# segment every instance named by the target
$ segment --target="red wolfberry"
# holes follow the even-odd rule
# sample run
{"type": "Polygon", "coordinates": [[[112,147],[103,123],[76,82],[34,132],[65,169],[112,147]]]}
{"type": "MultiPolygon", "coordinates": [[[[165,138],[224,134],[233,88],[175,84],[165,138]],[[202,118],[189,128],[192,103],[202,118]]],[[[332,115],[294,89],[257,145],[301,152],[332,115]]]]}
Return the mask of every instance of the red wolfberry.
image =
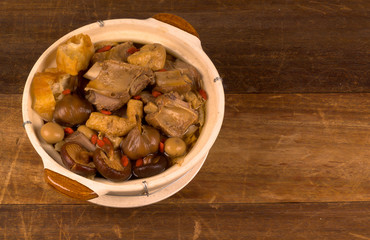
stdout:
{"type": "Polygon", "coordinates": [[[133,99],[138,100],[142,99],[141,98],[141,96],[139,95],[137,95],[133,97],[133,99]]]}
{"type": "Polygon", "coordinates": [[[208,99],[206,91],[202,89],[201,90],[200,88],[199,93],[203,98],[205,100],[207,100],[208,99]]]}
{"type": "Polygon", "coordinates": [[[112,145],[111,141],[106,137],[103,137],[103,141],[105,144],[112,145]]]}
{"type": "Polygon", "coordinates": [[[127,156],[125,155],[123,155],[121,159],[121,162],[124,167],[125,167],[129,164],[129,160],[127,156]]]}
{"type": "Polygon", "coordinates": [[[92,135],[91,139],[91,143],[95,145],[97,143],[98,137],[95,133],[94,135],[92,135]]]}
{"type": "Polygon", "coordinates": [[[106,115],[110,115],[113,113],[107,110],[101,110],[101,114],[102,113],[106,115]]]}
{"type": "Polygon", "coordinates": [[[127,53],[132,54],[139,51],[140,50],[135,47],[132,47],[128,49],[127,52],[127,53]]]}
{"type": "Polygon", "coordinates": [[[71,93],[71,90],[67,88],[68,89],[66,89],[63,91],[62,92],[63,95],[67,95],[71,93]]]}
{"type": "Polygon", "coordinates": [[[158,91],[152,91],[152,95],[155,97],[157,97],[161,95],[162,95],[162,93],[158,91]]]}
{"type": "Polygon", "coordinates": [[[159,144],[159,150],[162,154],[164,151],[164,144],[165,143],[161,142],[159,144]]]}
{"type": "Polygon", "coordinates": [[[143,165],[143,159],[141,158],[139,159],[137,159],[135,165],[137,167],[139,167],[143,165]]]}
{"type": "Polygon", "coordinates": [[[99,139],[97,139],[97,143],[99,147],[103,147],[105,144],[105,142],[103,140],[99,139]]]}
{"type": "Polygon", "coordinates": [[[68,134],[72,134],[74,131],[72,128],[68,127],[67,126],[64,130],[65,133],[68,134]]]}
{"type": "Polygon", "coordinates": [[[108,46],[105,46],[101,48],[96,51],[98,53],[107,51],[111,49],[113,47],[110,45],[106,45],[108,46]]]}

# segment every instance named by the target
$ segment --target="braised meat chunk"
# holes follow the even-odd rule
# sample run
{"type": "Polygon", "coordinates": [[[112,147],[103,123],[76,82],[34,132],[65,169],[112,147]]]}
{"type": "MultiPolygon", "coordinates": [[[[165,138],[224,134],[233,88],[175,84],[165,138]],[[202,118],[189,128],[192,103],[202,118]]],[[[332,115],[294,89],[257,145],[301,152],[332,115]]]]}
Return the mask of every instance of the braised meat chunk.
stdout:
{"type": "Polygon", "coordinates": [[[104,60],[115,60],[120,61],[127,62],[127,58],[130,54],[128,50],[133,47],[133,43],[131,42],[125,42],[114,46],[109,50],[101,52],[97,52],[92,56],[91,61],[93,63],[106,61],[104,60]]]}
{"type": "Polygon", "coordinates": [[[202,85],[201,76],[197,69],[193,66],[179,59],[176,59],[175,63],[174,61],[174,68],[180,70],[180,71],[182,74],[186,74],[191,80],[193,83],[195,88],[202,88],[202,85]]]}
{"type": "Polygon", "coordinates": [[[186,74],[182,74],[179,70],[172,70],[170,71],[157,72],[155,73],[156,81],[156,85],[155,90],[159,91],[163,93],[166,93],[174,91],[180,93],[186,93],[190,91],[192,87],[193,82],[192,81],[186,74]]]}
{"type": "Polygon", "coordinates": [[[88,83],[85,89],[88,93],[86,97],[91,103],[95,105],[98,110],[104,109],[106,110],[113,111],[118,109],[124,105],[133,96],[138,94],[149,84],[154,84],[154,74],[149,68],[133,65],[113,60],[107,60],[102,63],[100,72],[96,78],[88,83]]]}
{"type": "Polygon", "coordinates": [[[165,134],[171,137],[182,137],[185,133],[189,126],[195,123],[198,119],[198,113],[190,107],[190,104],[186,102],[181,100],[178,94],[172,92],[160,96],[156,99],[156,103],[158,107],[157,111],[146,115],[145,120],[151,125],[162,130],[165,134]]]}

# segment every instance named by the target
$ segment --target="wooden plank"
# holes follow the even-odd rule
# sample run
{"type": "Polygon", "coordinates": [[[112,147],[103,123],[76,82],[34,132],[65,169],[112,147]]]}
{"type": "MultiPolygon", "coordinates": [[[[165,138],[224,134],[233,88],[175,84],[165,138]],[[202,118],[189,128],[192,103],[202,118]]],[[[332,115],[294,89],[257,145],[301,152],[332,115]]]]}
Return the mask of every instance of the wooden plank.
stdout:
{"type": "Polygon", "coordinates": [[[255,202],[308,201],[357,201],[370,199],[370,151],[368,147],[370,142],[369,135],[370,101],[369,94],[300,94],[273,95],[258,94],[254,95],[227,95],[225,120],[220,135],[194,185],[199,183],[198,188],[206,188],[210,199],[217,201],[255,202]]]}
{"type": "Polygon", "coordinates": [[[179,15],[191,23],[199,33],[203,48],[215,65],[224,81],[227,93],[253,93],[356,92],[370,92],[369,71],[370,56],[368,52],[370,34],[368,30],[370,26],[369,16],[370,2],[357,0],[343,3],[336,1],[281,1],[194,1],[176,2],[165,0],[155,4],[147,0],[141,0],[133,2],[122,2],[97,0],[89,4],[77,4],[73,1],[55,1],[47,3],[39,0],[33,1],[2,1],[0,8],[1,19],[0,50],[0,77],[1,93],[21,93],[26,78],[33,65],[44,50],[60,37],[77,28],[100,19],[129,18],[145,19],[159,12],[168,12],[179,15]]]}
{"type": "MultiPolygon", "coordinates": [[[[187,187],[164,202],[169,203],[245,203],[268,202],[295,202],[370,201],[370,152],[369,148],[370,112],[370,94],[260,94],[238,95],[227,94],[225,119],[219,136],[210,152],[204,165],[196,177],[187,187]]],[[[21,95],[0,95],[0,112],[9,114],[0,114],[0,136],[2,140],[0,151],[0,174],[5,181],[0,181],[0,204],[22,204],[25,200],[31,204],[68,203],[84,203],[64,196],[53,190],[44,182],[42,164],[40,158],[30,143],[22,127],[21,107],[21,95]]]]}
{"type": "Polygon", "coordinates": [[[0,239],[263,239],[370,239],[370,157],[369,145],[370,111],[369,53],[370,1],[349,1],[247,1],[243,0],[229,1],[152,1],[148,0],[126,1],[96,0],[87,2],[26,0],[13,1],[3,0],[0,4],[0,140],[0,239]],[[149,206],[132,209],[106,208],[64,196],[45,183],[41,159],[31,145],[22,127],[21,94],[28,74],[36,60],[49,45],[65,34],[77,28],[100,19],[129,18],[145,19],[159,12],[167,12],[179,15],[191,23],[200,35],[203,48],[214,63],[224,81],[226,96],[225,120],[221,132],[201,170],[189,185],[170,198],[149,206]]]}
{"type": "Polygon", "coordinates": [[[78,202],[62,195],[55,191],[44,182],[43,168],[41,159],[31,144],[22,125],[21,95],[6,95],[0,94],[0,137],[1,141],[0,154],[0,176],[2,176],[2,181],[0,181],[0,204],[18,204],[26,202],[29,203],[44,203],[56,201],[67,203],[78,202]]]}
{"type": "Polygon", "coordinates": [[[370,239],[370,231],[368,225],[370,218],[370,201],[361,203],[340,203],[264,204],[160,204],[134,209],[118,209],[89,205],[0,205],[0,238],[5,239],[180,239],[214,239],[223,240],[236,239],[328,239],[370,239]]]}

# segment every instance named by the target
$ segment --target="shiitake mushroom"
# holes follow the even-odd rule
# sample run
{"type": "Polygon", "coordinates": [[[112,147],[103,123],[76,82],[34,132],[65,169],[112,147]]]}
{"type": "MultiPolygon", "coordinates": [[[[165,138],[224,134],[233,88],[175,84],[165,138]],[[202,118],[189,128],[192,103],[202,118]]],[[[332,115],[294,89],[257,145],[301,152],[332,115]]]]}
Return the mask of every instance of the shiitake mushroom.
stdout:
{"type": "Polygon", "coordinates": [[[61,100],[56,103],[55,108],[53,115],[54,121],[64,126],[74,126],[78,124],[84,123],[89,117],[91,112],[93,111],[93,107],[91,103],[75,94],[66,94],[61,100]]]}
{"type": "Polygon", "coordinates": [[[64,164],[68,169],[77,174],[87,177],[92,176],[96,174],[96,169],[94,164],[91,160],[92,153],[79,144],[75,142],[68,142],[63,145],[60,152],[62,160],[64,164]]]}
{"type": "Polygon", "coordinates": [[[96,146],[95,145],[91,143],[90,139],[84,135],[84,134],[79,131],[74,131],[71,135],[67,136],[64,140],[66,141],[64,142],[75,142],[77,143],[86,149],[90,152],[93,152],[96,148],[96,146]]]}
{"type": "Polygon", "coordinates": [[[140,178],[144,178],[153,176],[158,174],[164,171],[167,167],[167,159],[162,155],[153,155],[152,154],[143,158],[143,164],[138,166],[134,166],[133,169],[133,173],[136,177],[140,178]]]}
{"type": "Polygon", "coordinates": [[[115,182],[128,180],[131,176],[131,162],[125,160],[123,164],[121,160],[121,155],[120,151],[116,151],[110,150],[106,151],[101,148],[97,148],[93,154],[93,160],[96,167],[99,173],[107,179],[115,182]]]}

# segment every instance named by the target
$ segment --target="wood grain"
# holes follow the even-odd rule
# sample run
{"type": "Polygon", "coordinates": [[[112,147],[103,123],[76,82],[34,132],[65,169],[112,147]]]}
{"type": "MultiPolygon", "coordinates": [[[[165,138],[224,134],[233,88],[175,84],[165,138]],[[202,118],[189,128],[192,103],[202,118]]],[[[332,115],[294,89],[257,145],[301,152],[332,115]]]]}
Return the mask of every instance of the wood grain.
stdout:
{"type": "Polygon", "coordinates": [[[215,65],[224,81],[226,93],[278,93],[337,92],[370,92],[369,72],[370,54],[370,31],[370,1],[326,1],[322,3],[318,1],[224,1],[183,1],[177,2],[166,0],[156,2],[141,0],[135,2],[98,0],[76,4],[74,0],[46,2],[38,0],[22,1],[1,1],[0,6],[1,23],[0,36],[0,78],[1,93],[21,93],[28,74],[38,57],[55,41],[72,30],[101,19],[128,18],[145,19],[159,12],[173,13],[187,20],[199,33],[203,48],[215,65]]]}
{"type": "Polygon", "coordinates": [[[359,240],[370,239],[370,150],[370,70],[370,1],[353,0],[302,1],[248,1],[244,0],[196,1],[148,0],[126,1],[100,0],[80,1],[2,0],[0,6],[0,175],[0,239],[196,239],[352,239],[359,240]],[[215,65],[223,79],[226,95],[225,119],[220,134],[200,172],[184,189],[167,199],[149,206],[131,209],[119,209],[103,207],[65,196],[52,188],[44,181],[42,161],[29,141],[22,126],[21,95],[28,74],[40,55],[55,41],[70,31],[98,20],[121,18],[145,19],[162,12],[178,15],[190,23],[199,34],[203,48],[215,65]]]}
{"type": "Polygon", "coordinates": [[[278,239],[293,240],[300,239],[304,240],[319,239],[333,240],[342,239],[369,239],[370,235],[368,224],[370,220],[370,203],[340,203],[270,204],[227,204],[160,204],[134,209],[118,209],[87,205],[0,205],[0,236],[4,239],[177,239],[181,240],[196,239],[238,240],[247,239],[278,239]]]}
{"type": "MultiPolygon", "coordinates": [[[[225,119],[220,134],[203,167],[193,181],[183,190],[166,201],[168,203],[239,203],[272,202],[321,202],[344,201],[370,201],[370,151],[368,147],[370,143],[370,94],[250,94],[246,95],[228,94],[226,98],[226,106],[225,119]]],[[[3,137],[3,146],[0,150],[0,162],[4,163],[0,168],[1,175],[6,177],[0,185],[3,189],[0,202],[8,204],[21,203],[23,198],[27,198],[30,203],[67,203],[75,201],[60,196],[44,183],[41,160],[31,145],[21,126],[20,95],[0,95],[0,110],[12,111],[12,115],[2,115],[0,132],[3,137]],[[24,188],[24,183],[31,183],[29,187],[24,188]]]]}
{"type": "Polygon", "coordinates": [[[205,178],[220,179],[215,185],[226,190],[218,196],[225,201],[237,198],[246,202],[317,201],[347,201],[370,200],[370,194],[369,182],[370,176],[370,152],[368,148],[370,143],[369,134],[370,99],[368,94],[315,94],[281,95],[260,94],[256,95],[227,95],[225,119],[220,136],[210,155],[210,160],[205,163],[205,178]],[[226,162],[221,167],[219,161],[226,162]]]}

